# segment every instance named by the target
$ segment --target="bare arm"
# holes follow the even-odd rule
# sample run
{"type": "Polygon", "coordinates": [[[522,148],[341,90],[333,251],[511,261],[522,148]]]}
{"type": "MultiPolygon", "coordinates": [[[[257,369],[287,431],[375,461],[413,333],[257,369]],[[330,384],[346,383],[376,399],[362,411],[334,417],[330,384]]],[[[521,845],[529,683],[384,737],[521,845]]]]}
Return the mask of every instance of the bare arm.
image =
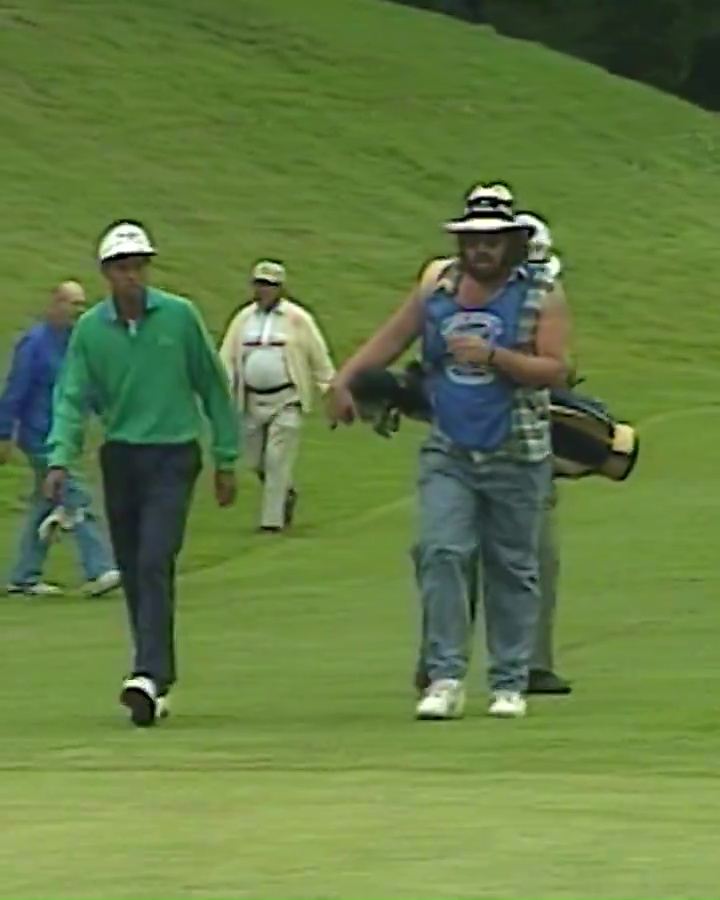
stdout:
{"type": "Polygon", "coordinates": [[[422,311],[418,285],[416,285],[399,308],[356,352],[341,368],[336,378],[336,383],[347,384],[358,372],[371,368],[384,368],[396,361],[409,346],[420,336],[422,329],[422,311]]]}
{"type": "Polygon", "coordinates": [[[519,384],[534,387],[564,387],[567,383],[571,321],[564,291],[561,285],[557,283],[546,296],[539,318],[534,354],[502,348],[497,348],[491,355],[491,364],[498,370],[519,384]]]}

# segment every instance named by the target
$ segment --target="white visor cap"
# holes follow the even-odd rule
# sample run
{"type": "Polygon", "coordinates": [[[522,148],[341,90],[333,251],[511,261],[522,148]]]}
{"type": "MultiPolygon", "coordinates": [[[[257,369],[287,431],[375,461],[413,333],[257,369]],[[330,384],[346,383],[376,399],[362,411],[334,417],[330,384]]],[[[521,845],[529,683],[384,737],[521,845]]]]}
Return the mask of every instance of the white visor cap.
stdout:
{"type": "Polygon", "coordinates": [[[100,242],[98,250],[98,259],[101,264],[117,258],[129,256],[143,256],[148,257],[156,255],[156,250],[148,235],[141,226],[130,223],[121,223],[108,231],[100,242]]]}

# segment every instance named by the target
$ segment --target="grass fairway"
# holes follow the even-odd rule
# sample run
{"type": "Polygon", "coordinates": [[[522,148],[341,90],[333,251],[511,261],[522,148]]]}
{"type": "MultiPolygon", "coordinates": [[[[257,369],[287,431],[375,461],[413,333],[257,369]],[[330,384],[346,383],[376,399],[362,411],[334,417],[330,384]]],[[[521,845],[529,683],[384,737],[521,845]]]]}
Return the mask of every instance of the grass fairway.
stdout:
{"type": "MultiPolygon", "coordinates": [[[[427,255],[446,246],[437,226],[473,180],[507,178],[525,204],[549,215],[567,265],[581,361],[590,385],[616,409],[643,423],[644,458],[627,485],[579,484],[565,488],[561,505],[564,568],[560,667],[577,681],[573,698],[536,701],[523,723],[488,721],[479,670],[467,721],[441,726],[412,722],[409,683],[417,621],[406,548],[412,537],[413,452],[421,430],[409,428],[391,445],[357,429],[329,434],[317,418],[307,429],[301,467],[302,503],[295,535],[277,542],[253,536],[256,488],[246,476],[238,509],[219,513],[201,485],[181,570],[181,682],[173,721],[149,733],[130,731],[114,701],[127,660],[121,599],[0,603],[0,896],[11,898],[525,898],[695,898],[720,896],[717,685],[720,612],[717,575],[720,348],[715,277],[720,179],[720,126],[715,116],[537,48],[376,0],[73,0],[23,0],[0,8],[0,182],[2,193],[0,291],[5,349],[54,281],[75,275],[99,292],[92,261],[93,239],[110,220],[125,215],[147,219],[161,248],[155,282],[195,296],[216,331],[242,297],[248,266],[261,253],[284,256],[297,293],[315,307],[340,357],[396,302],[427,255]]],[[[0,528],[9,562],[26,475],[20,459],[1,471],[0,528]]],[[[78,578],[69,548],[60,547],[48,573],[74,586],[78,578]]]]}

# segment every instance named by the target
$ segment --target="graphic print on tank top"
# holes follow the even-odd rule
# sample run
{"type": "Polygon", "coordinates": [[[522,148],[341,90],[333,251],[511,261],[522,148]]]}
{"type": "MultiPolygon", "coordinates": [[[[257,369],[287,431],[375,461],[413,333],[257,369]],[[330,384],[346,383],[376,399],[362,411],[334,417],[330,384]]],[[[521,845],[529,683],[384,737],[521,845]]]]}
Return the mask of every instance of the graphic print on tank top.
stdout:
{"type": "MultiPolygon", "coordinates": [[[[504,330],[504,323],[498,315],[486,309],[462,309],[454,313],[441,322],[440,331],[445,342],[455,336],[477,336],[484,340],[492,349],[501,343],[504,330]]],[[[493,382],[497,376],[493,369],[478,363],[459,363],[448,352],[445,373],[449,379],[458,384],[480,386],[493,382]]]]}

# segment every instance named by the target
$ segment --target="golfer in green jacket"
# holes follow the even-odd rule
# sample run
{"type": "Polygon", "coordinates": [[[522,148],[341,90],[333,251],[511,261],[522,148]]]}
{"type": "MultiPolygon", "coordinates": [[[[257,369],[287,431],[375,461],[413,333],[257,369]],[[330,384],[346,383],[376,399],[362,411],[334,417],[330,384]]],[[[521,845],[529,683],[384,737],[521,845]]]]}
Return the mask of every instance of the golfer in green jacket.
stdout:
{"type": "Polygon", "coordinates": [[[82,448],[88,398],[93,398],[100,410],[106,436],[100,452],[107,520],[126,598],[134,655],[132,674],[124,681],[120,700],[129,710],[134,725],[149,726],[167,713],[167,693],[176,680],[174,628],[176,561],[181,548],[194,486],[201,469],[200,438],[203,426],[199,405],[211,424],[217,502],[224,507],[234,502],[238,430],[226,376],[199,312],[190,301],[147,286],[148,265],[156,251],[146,230],[139,222],[125,221],[112,224],[100,242],[97,258],[110,288],[110,296],[79,317],[55,392],[46,493],[56,497],[82,448]]]}

